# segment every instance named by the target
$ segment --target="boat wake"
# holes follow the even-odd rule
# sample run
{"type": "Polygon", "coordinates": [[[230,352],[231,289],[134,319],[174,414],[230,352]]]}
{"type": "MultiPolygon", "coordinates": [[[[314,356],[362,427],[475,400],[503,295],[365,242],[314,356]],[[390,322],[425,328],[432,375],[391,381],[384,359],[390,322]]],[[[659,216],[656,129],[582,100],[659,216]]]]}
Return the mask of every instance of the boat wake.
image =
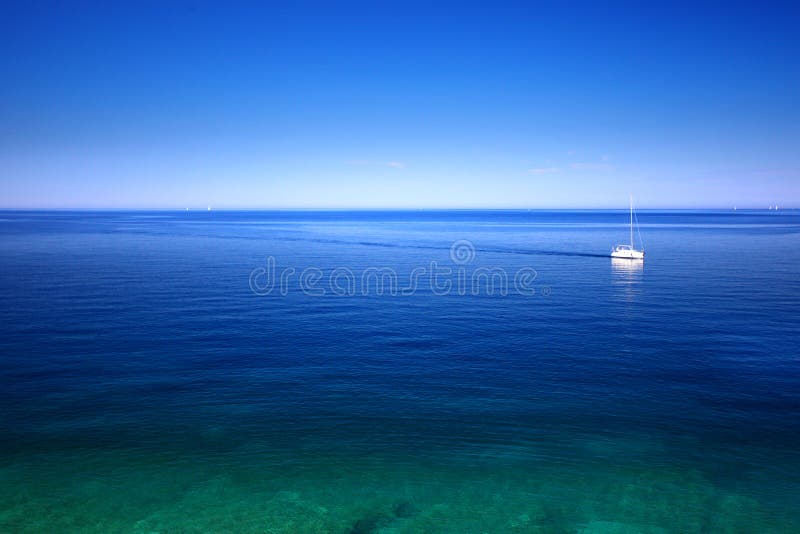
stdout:
{"type": "MultiPolygon", "coordinates": [[[[432,250],[438,250],[440,251],[449,250],[450,245],[403,244],[371,241],[352,241],[332,239],[291,237],[281,239],[295,241],[308,241],[327,244],[357,245],[364,246],[390,248],[432,250]]],[[[506,254],[533,255],[544,255],[574,257],[609,258],[610,254],[544,249],[512,248],[495,247],[476,247],[475,252],[506,254]]]]}

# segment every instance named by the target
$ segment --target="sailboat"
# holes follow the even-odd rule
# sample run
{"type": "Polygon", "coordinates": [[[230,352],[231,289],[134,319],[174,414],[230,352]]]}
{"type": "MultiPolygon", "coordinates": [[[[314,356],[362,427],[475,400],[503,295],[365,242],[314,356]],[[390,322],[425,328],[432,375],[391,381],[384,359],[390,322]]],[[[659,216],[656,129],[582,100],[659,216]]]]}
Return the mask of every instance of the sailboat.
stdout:
{"type": "MultiPolygon", "coordinates": [[[[644,250],[636,250],[634,243],[634,237],[633,233],[634,227],[634,222],[633,199],[631,194],[630,201],[630,244],[618,244],[612,249],[611,256],[613,258],[621,258],[633,260],[644,260],[644,250]]],[[[638,229],[638,220],[637,222],[637,231],[638,229]]]]}

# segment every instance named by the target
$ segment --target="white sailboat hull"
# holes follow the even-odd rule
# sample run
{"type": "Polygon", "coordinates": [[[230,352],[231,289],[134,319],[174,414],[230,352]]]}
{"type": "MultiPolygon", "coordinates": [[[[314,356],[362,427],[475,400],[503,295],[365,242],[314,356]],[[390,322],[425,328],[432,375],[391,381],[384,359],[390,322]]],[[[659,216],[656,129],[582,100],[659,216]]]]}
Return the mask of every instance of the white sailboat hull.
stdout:
{"type": "Polygon", "coordinates": [[[613,250],[611,254],[611,258],[619,258],[636,260],[640,260],[644,259],[644,251],[641,251],[629,249],[625,249],[623,250],[613,250]]]}

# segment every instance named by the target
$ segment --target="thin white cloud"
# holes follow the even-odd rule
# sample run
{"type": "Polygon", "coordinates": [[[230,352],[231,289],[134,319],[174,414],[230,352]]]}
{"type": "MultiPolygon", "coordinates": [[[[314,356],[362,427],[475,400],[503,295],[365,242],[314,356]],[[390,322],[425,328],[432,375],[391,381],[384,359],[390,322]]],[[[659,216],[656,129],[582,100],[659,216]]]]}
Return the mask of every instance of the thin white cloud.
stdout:
{"type": "Polygon", "coordinates": [[[581,162],[579,163],[572,163],[568,166],[573,170],[592,171],[607,171],[615,169],[613,166],[607,163],[593,163],[581,162]]]}
{"type": "Polygon", "coordinates": [[[394,168],[403,168],[405,167],[405,163],[396,161],[391,161],[386,163],[386,165],[387,165],[394,168]]]}
{"type": "Polygon", "coordinates": [[[561,170],[557,167],[541,167],[537,168],[528,169],[528,173],[537,175],[542,174],[546,174],[558,172],[561,170]]]}

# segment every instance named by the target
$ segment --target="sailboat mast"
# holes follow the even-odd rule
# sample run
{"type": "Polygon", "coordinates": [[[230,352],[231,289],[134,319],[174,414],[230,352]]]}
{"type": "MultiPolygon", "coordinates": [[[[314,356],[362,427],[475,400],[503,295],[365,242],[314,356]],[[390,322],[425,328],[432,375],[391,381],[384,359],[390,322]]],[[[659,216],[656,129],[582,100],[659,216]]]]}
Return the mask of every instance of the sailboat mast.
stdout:
{"type": "Polygon", "coordinates": [[[631,249],[634,249],[633,228],[633,220],[632,193],[630,196],[630,237],[631,249]]]}

